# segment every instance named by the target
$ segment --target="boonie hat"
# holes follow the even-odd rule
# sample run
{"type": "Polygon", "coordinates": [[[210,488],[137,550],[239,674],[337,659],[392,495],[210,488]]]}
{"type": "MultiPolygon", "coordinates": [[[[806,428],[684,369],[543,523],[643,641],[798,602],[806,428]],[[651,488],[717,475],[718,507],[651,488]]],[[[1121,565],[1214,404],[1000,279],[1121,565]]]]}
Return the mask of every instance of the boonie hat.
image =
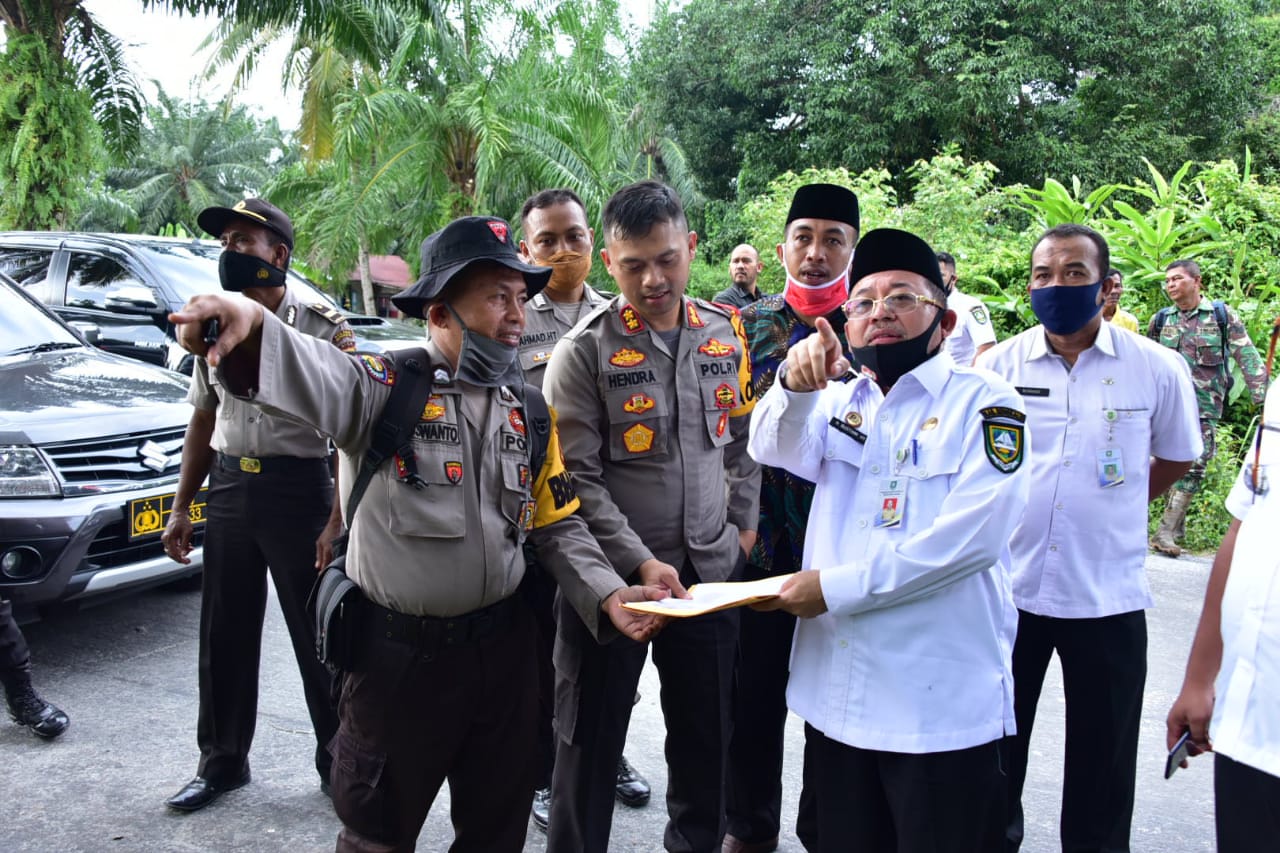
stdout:
{"type": "Polygon", "coordinates": [[[527,288],[527,298],[531,298],[546,285],[552,273],[552,267],[531,266],[524,263],[512,239],[510,225],[500,217],[470,216],[456,219],[424,240],[421,246],[421,273],[415,284],[391,299],[394,305],[408,316],[421,318],[424,306],[439,295],[456,275],[477,262],[492,261],[523,274],[527,288]]]}
{"type": "Polygon", "coordinates": [[[855,193],[843,186],[825,183],[817,183],[799,186],[795,192],[786,219],[786,225],[799,218],[807,218],[831,220],[848,224],[856,231],[860,230],[858,201],[855,193]]]}
{"type": "Polygon", "coordinates": [[[862,237],[856,247],[849,277],[851,289],[858,281],[867,276],[884,271],[899,270],[916,273],[926,278],[944,292],[949,293],[949,289],[943,281],[936,255],[926,241],[914,234],[900,229],[881,228],[872,230],[862,237]]]}
{"type": "Polygon", "coordinates": [[[241,218],[269,229],[280,237],[292,253],[294,246],[294,233],[291,221],[280,209],[260,198],[250,198],[239,201],[232,207],[213,206],[203,209],[197,217],[197,224],[215,238],[220,237],[226,228],[229,221],[234,218],[241,218]]]}

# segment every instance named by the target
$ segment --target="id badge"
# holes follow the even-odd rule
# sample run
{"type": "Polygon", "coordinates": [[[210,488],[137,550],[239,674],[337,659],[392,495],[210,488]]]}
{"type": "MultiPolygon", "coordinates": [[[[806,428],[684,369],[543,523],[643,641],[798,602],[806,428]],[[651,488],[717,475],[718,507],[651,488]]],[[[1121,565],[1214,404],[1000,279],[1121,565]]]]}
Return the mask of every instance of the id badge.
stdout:
{"type": "Polygon", "coordinates": [[[1098,480],[1100,487],[1105,488],[1113,487],[1124,483],[1124,470],[1121,450],[1117,448],[1110,448],[1097,451],[1097,462],[1098,480]]]}
{"type": "Polygon", "coordinates": [[[879,492],[880,508],[873,527],[880,528],[888,528],[900,526],[905,512],[906,492],[906,486],[908,481],[904,478],[893,478],[882,481],[882,486],[879,492]]]}

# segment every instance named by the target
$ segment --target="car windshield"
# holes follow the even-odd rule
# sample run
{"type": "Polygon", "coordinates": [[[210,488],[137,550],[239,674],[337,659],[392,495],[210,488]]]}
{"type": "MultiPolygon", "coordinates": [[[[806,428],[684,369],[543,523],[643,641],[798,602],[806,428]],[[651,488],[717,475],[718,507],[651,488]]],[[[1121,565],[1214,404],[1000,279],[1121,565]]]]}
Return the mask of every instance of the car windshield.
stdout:
{"type": "MultiPolygon", "coordinates": [[[[221,291],[218,273],[218,260],[222,250],[220,245],[211,241],[171,242],[142,242],[152,261],[160,268],[163,277],[172,284],[179,297],[186,301],[195,295],[221,291]]],[[[290,270],[288,287],[305,303],[321,301],[336,308],[334,300],[302,276],[290,270]]]]}
{"type": "Polygon", "coordinates": [[[83,346],[82,342],[64,326],[22,296],[6,279],[0,282],[0,355],[4,355],[83,346]]]}

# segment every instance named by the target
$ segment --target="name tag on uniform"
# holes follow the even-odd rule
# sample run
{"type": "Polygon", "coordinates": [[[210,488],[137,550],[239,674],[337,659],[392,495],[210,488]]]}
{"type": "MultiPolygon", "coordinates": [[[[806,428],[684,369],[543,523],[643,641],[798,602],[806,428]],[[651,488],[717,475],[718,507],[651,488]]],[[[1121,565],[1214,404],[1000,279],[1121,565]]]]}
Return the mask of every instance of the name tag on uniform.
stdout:
{"type": "Polygon", "coordinates": [[[900,526],[905,512],[906,490],[907,479],[903,478],[884,479],[878,494],[881,507],[874,522],[874,528],[888,528],[900,526]]]}
{"type": "Polygon", "coordinates": [[[1124,470],[1121,450],[1118,448],[1102,449],[1097,452],[1097,462],[1098,480],[1100,487],[1107,488],[1119,485],[1124,483],[1124,470]]]}
{"type": "Polygon", "coordinates": [[[834,417],[829,421],[829,425],[838,431],[861,444],[865,444],[867,437],[865,433],[841,419],[834,417]]]}
{"type": "Polygon", "coordinates": [[[1026,386],[1015,386],[1015,391],[1025,397],[1048,397],[1050,394],[1050,389],[1046,388],[1026,386]]]}

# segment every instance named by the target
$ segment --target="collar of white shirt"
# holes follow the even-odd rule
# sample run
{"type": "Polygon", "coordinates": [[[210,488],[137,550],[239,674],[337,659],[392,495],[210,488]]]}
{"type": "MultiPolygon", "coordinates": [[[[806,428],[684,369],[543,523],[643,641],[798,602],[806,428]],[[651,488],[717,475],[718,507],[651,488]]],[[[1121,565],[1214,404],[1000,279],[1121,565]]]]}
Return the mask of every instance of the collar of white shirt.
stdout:
{"type": "MultiPolygon", "coordinates": [[[[1116,347],[1114,337],[1116,333],[1110,324],[1103,322],[1100,326],[1094,342],[1091,347],[1096,349],[1105,356],[1116,358],[1116,347]]],[[[1051,356],[1056,354],[1049,349],[1046,331],[1043,326],[1039,326],[1040,334],[1033,336],[1027,351],[1026,361],[1030,361],[1051,356]]]]}

